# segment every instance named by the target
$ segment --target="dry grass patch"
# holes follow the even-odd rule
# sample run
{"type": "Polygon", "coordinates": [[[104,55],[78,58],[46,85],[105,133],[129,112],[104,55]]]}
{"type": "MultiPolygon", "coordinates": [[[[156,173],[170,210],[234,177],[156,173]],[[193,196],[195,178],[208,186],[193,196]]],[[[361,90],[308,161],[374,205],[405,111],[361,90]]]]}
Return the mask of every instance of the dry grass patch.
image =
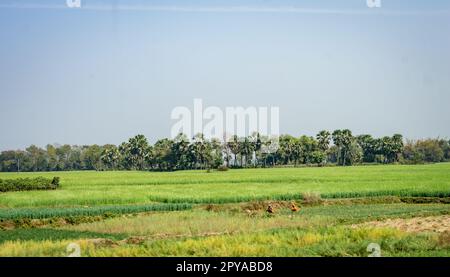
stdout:
{"type": "Polygon", "coordinates": [[[445,247],[449,247],[450,245],[450,230],[447,230],[439,235],[438,242],[440,246],[445,247]]]}
{"type": "Polygon", "coordinates": [[[428,232],[445,233],[449,232],[450,228],[450,215],[443,215],[441,216],[417,217],[406,219],[389,219],[382,221],[376,221],[368,222],[361,224],[352,225],[352,227],[369,227],[394,228],[402,230],[402,231],[418,233],[419,232],[428,232]]]}

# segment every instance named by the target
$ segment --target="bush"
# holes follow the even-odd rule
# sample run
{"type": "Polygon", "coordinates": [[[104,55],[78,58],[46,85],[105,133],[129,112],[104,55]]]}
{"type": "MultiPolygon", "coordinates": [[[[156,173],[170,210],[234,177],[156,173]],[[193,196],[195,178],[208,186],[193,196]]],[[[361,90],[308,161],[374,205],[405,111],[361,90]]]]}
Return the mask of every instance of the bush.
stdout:
{"type": "Polygon", "coordinates": [[[0,179],[0,192],[17,191],[40,190],[50,190],[55,189],[59,187],[59,181],[60,181],[59,177],[55,177],[52,179],[40,177],[30,178],[6,179],[0,179]]]}

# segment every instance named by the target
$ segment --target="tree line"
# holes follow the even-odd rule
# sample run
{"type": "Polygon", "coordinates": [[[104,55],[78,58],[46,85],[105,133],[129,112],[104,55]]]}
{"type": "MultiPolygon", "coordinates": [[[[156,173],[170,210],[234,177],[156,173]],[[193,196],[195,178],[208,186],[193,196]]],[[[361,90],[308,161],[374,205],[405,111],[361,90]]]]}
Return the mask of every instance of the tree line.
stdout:
{"type": "Polygon", "coordinates": [[[404,140],[402,135],[398,134],[377,138],[367,134],[354,136],[350,130],[346,129],[332,132],[322,131],[315,136],[304,136],[296,137],[289,135],[281,135],[276,139],[262,136],[256,133],[246,137],[239,137],[235,136],[225,142],[215,139],[206,139],[203,134],[198,134],[189,140],[183,133],[172,139],[164,138],[151,145],[145,136],[138,135],[117,146],[112,144],[83,146],[61,145],[47,145],[44,149],[33,145],[23,150],[16,150],[4,151],[0,153],[0,171],[7,172],[91,170],[142,170],[167,171],[195,169],[262,167],[313,165],[321,166],[330,165],[348,166],[358,164],[383,163],[381,164],[398,163],[411,164],[450,161],[450,141],[443,139],[404,140]]]}

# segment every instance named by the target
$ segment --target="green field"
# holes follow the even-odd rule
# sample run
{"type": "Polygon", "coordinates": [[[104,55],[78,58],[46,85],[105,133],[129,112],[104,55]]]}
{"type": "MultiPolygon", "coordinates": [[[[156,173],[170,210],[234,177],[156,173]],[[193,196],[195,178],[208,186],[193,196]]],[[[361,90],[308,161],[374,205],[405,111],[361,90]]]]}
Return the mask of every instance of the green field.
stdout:
{"type": "Polygon", "coordinates": [[[66,245],[74,241],[81,246],[82,256],[367,256],[366,246],[372,242],[379,243],[385,256],[450,256],[450,233],[438,231],[449,225],[450,203],[450,163],[424,165],[405,165],[254,169],[231,170],[224,172],[189,171],[171,172],[60,172],[38,173],[0,173],[0,179],[41,176],[62,178],[58,190],[12,192],[0,193],[0,256],[66,256],[66,245]],[[366,222],[384,222],[391,219],[399,219],[402,224],[385,227],[362,225],[366,222]],[[290,201],[295,201],[302,209],[295,214],[289,210],[290,201]],[[276,205],[276,212],[270,215],[264,212],[268,204],[276,205]],[[417,230],[404,229],[414,223],[417,230]]]}
{"type": "Polygon", "coordinates": [[[0,195],[0,207],[45,207],[120,204],[142,204],[155,202],[208,203],[223,203],[270,199],[299,199],[304,192],[320,193],[324,197],[356,197],[394,195],[401,196],[450,196],[450,163],[410,166],[402,165],[343,167],[254,169],[231,170],[226,172],[184,171],[166,173],[152,172],[62,172],[40,173],[0,173],[0,179],[36,176],[61,176],[61,189],[53,191],[12,192],[0,195]]]}

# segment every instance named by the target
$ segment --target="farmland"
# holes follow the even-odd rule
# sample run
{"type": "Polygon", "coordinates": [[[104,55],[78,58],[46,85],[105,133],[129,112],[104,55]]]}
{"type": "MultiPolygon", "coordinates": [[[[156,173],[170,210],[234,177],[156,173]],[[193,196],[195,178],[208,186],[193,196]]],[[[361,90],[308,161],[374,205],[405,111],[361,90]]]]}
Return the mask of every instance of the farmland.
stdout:
{"type": "Polygon", "coordinates": [[[385,256],[450,256],[450,234],[446,231],[450,209],[450,163],[425,165],[378,165],[374,166],[247,169],[208,172],[204,170],[169,172],[107,171],[16,173],[0,173],[0,179],[60,176],[60,186],[57,190],[4,192],[0,194],[0,256],[66,256],[66,246],[73,241],[81,246],[82,256],[367,256],[366,246],[372,242],[379,243],[385,256]],[[389,223],[391,219],[398,225],[407,219],[415,219],[414,224],[430,225],[430,228],[412,232],[389,223]],[[289,205],[293,200],[301,209],[296,213],[290,212],[289,205]],[[275,207],[275,214],[267,214],[265,210],[269,204],[275,207]],[[374,227],[366,222],[380,222],[381,227],[374,227]]]}
{"type": "Polygon", "coordinates": [[[35,176],[59,176],[61,180],[61,189],[53,191],[12,192],[0,196],[0,207],[49,207],[120,204],[143,204],[151,202],[210,203],[218,203],[241,202],[257,200],[287,200],[299,198],[303,192],[316,192],[327,198],[339,197],[378,196],[392,195],[399,196],[450,196],[450,163],[410,166],[368,166],[346,167],[302,168],[247,169],[208,173],[202,171],[154,172],[121,171],[107,172],[60,172],[38,173],[0,173],[2,179],[35,176]]]}

